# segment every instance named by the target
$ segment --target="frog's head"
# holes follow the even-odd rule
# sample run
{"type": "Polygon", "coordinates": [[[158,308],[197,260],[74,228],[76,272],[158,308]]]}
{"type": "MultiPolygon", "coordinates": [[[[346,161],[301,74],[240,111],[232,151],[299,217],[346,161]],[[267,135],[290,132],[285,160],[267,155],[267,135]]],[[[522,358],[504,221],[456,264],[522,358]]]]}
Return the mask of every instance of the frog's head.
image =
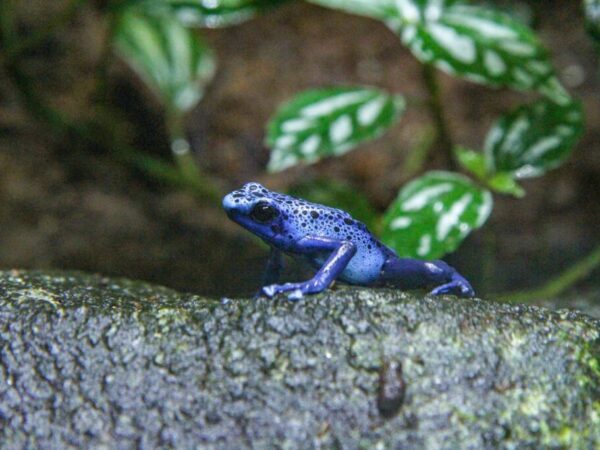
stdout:
{"type": "Polygon", "coordinates": [[[252,182],[244,185],[241,189],[231,192],[223,198],[222,204],[229,218],[256,235],[271,243],[276,243],[282,236],[284,228],[284,219],[287,214],[280,208],[280,200],[276,197],[281,197],[281,195],[270,191],[258,183],[252,182]]]}

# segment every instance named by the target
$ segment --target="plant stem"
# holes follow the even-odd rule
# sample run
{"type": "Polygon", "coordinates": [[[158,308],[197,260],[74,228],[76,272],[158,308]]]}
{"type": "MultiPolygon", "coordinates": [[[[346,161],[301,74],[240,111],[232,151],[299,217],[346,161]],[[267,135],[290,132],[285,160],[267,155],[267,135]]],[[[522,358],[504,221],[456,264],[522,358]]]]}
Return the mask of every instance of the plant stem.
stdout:
{"type": "Polygon", "coordinates": [[[419,131],[416,144],[412,146],[404,162],[401,172],[401,178],[405,180],[411,178],[416,174],[421,171],[427,159],[430,154],[431,150],[437,139],[437,131],[432,125],[428,124],[423,127],[425,128],[419,131]]]}
{"type": "Polygon", "coordinates": [[[584,279],[595,269],[600,266],[600,245],[598,245],[591,253],[546,284],[538,288],[525,291],[520,291],[494,296],[498,300],[511,303],[528,303],[537,300],[544,300],[558,296],[578,282],[584,279]]]}
{"type": "Polygon", "coordinates": [[[429,64],[422,64],[422,77],[429,94],[428,107],[431,116],[437,129],[437,141],[445,156],[448,169],[453,170],[457,169],[453,154],[453,144],[444,112],[440,92],[440,87],[436,75],[434,67],[429,64]]]}
{"type": "Polygon", "coordinates": [[[191,146],[186,136],[185,130],[184,115],[175,111],[168,111],[166,115],[167,126],[172,154],[181,176],[188,183],[199,186],[203,186],[206,192],[212,192],[211,197],[218,195],[218,191],[210,181],[208,176],[202,172],[195,159],[191,149],[191,146]]]}

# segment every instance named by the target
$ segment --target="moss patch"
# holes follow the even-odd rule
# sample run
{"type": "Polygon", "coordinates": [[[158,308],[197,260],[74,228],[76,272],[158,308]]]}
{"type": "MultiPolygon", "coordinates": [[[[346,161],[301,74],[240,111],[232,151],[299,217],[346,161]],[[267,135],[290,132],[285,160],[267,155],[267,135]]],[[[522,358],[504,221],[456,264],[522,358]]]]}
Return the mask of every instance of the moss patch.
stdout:
{"type": "Polygon", "coordinates": [[[436,298],[394,291],[343,287],[294,303],[281,299],[233,299],[223,301],[184,294],[143,283],[72,273],[0,272],[0,441],[11,447],[111,447],[118,446],[230,448],[267,447],[276,442],[283,447],[370,448],[593,448],[600,446],[600,322],[579,313],[493,303],[478,299],[436,298]]]}

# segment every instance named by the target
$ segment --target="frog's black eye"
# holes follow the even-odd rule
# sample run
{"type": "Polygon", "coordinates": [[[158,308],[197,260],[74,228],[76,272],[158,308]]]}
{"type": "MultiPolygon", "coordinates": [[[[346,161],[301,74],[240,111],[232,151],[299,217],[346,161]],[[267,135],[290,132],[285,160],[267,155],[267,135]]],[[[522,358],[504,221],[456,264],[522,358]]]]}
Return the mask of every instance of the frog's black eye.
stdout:
{"type": "Polygon", "coordinates": [[[250,214],[251,218],[255,221],[259,223],[267,223],[271,221],[278,213],[276,209],[265,202],[258,202],[253,208],[250,214]]]}

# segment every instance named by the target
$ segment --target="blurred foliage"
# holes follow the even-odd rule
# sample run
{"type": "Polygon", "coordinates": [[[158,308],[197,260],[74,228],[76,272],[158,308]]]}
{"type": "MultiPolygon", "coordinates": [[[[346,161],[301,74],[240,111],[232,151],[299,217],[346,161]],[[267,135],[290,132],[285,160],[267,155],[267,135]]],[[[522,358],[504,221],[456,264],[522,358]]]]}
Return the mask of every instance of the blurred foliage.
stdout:
{"type": "Polygon", "coordinates": [[[594,39],[599,46],[600,44],[600,0],[584,0],[584,8],[586,19],[586,23],[587,29],[589,33],[594,39]]]}
{"type": "Polygon", "coordinates": [[[157,16],[134,10],[123,13],[119,19],[115,37],[116,48],[123,57],[154,92],[166,109],[175,113],[184,113],[195,107],[202,98],[205,86],[209,83],[215,73],[215,63],[213,53],[195,32],[185,27],[174,17],[167,15],[157,16]]]}
{"type": "Polygon", "coordinates": [[[174,10],[179,20],[186,25],[192,26],[212,28],[219,28],[234,25],[250,19],[260,12],[276,6],[290,0],[150,0],[164,3],[174,10]]]}

